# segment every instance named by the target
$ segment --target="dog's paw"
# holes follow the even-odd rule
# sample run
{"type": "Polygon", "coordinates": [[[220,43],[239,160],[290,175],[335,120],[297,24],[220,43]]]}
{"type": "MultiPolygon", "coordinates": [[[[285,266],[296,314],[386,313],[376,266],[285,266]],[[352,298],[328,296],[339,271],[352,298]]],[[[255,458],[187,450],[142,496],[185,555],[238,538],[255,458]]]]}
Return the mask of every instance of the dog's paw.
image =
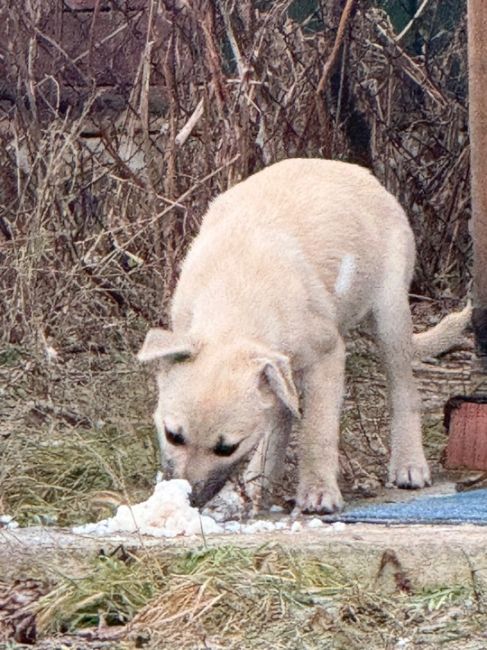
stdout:
{"type": "Polygon", "coordinates": [[[299,486],[296,502],[296,508],[303,513],[309,513],[328,514],[340,511],[343,507],[343,499],[337,484],[336,483],[322,483],[310,485],[303,485],[299,486]]]}
{"type": "Polygon", "coordinates": [[[431,477],[429,468],[426,461],[422,461],[415,463],[413,462],[400,464],[395,467],[391,467],[389,475],[389,480],[391,484],[395,485],[399,488],[408,489],[419,489],[431,485],[431,477]]]}

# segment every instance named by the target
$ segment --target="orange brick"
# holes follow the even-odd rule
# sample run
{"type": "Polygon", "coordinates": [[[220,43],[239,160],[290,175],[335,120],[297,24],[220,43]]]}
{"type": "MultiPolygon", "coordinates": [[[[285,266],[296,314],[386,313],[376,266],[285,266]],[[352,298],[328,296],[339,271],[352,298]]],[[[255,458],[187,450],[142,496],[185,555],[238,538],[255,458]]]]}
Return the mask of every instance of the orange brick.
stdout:
{"type": "Polygon", "coordinates": [[[446,452],[446,458],[445,467],[450,468],[466,468],[476,470],[487,470],[487,396],[454,397],[448,402],[445,408],[445,423],[449,436],[446,452]]]}

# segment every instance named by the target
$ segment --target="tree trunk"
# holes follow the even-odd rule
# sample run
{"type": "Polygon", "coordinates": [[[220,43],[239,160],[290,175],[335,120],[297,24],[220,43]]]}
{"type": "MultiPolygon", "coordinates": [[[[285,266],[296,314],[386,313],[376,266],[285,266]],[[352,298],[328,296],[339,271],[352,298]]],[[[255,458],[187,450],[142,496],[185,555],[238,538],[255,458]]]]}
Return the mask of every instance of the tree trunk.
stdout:
{"type": "Polygon", "coordinates": [[[483,371],[487,373],[487,90],[487,2],[483,0],[468,0],[468,51],[469,73],[469,114],[471,158],[472,208],[472,229],[474,260],[473,268],[474,284],[473,296],[474,304],[472,323],[475,336],[477,353],[481,362],[483,371]]]}

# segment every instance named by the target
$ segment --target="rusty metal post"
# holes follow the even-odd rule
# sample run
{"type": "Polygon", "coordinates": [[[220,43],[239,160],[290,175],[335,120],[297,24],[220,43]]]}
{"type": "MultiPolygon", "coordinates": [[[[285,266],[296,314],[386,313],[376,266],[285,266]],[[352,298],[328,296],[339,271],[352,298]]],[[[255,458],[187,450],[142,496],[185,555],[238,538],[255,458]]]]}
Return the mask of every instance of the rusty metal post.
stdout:
{"type": "Polygon", "coordinates": [[[468,0],[468,53],[469,75],[469,121],[471,156],[472,233],[474,258],[473,269],[473,305],[472,324],[475,336],[477,355],[480,362],[479,370],[483,373],[487,373],[487,0],[468,0]]]}

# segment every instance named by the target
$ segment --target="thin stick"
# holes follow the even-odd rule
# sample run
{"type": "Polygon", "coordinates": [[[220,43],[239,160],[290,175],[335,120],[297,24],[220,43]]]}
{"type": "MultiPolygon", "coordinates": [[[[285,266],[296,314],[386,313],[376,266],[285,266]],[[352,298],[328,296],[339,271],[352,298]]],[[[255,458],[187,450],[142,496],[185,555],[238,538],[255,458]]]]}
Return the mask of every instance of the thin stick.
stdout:
{"type": "Polygon", "coordinates": [[[204,111],[204,102],[203,97],[199,102],[196,108],[186,123],[175,137],[175,144],[181,147],[186,141],[190,135],[197,123],[203,115],[204,111]]]}
{"type": "Polygon", "coordinates": [[[355,0],[347,0],[345,7],[340,18],[339,24],[333,48],[324,65],[319,83],[316,90],[315,97],[315,106],[317,111],[322,133],[321,137],[323,152],[325,156],[331,155],[329,137],[329,130],[327,120],[326,100],[324,96],[324,90],[334,67],[341,49],[355,0]]]}
{"type": "Polygon", "coordinates": [[[426,8],[430,0],[423,0],[423,2],[417,10],[413,17],[412,17],[410,21],[403,29],[400,34],[395,37],[395,41],[398,42],[405,36],[415,22],[422,14],[426,8]]]}
{"type": "Polygon", "coordinates": [[[344,39],[345,33],[355,1],[356,0],[347,0],[346,4],[342,13],[339,24],[334,44],[331,52],[323,68],[321,77],[315,94],[319,97],[323,92],[336,62],[344,39]]]}

